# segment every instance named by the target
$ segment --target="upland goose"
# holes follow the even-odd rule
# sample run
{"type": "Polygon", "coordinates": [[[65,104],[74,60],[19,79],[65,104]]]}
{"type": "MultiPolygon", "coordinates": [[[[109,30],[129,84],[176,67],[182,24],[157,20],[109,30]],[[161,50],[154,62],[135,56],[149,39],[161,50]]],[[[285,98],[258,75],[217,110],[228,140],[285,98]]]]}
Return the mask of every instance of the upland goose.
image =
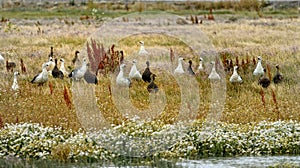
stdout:
{"type": "Polygon", "coordinates": [[[281,74],[279,69],[279,65],[277,63],[276,68],[276,73],[274,77],[273,78],[273,82],[276,84],[281,83],[283,79],[283,75],[281,74]]]}
{"type": "Polygon", "coordinates": [[[151,77],[150,77],[152,73],[150,70],[149,65],[150,67],[150,65],[149,61],[146,61],[146,64],[147,66],[142,75],[143,82],[144,81],[150,83],[151,81],[151,77]]]}
{"type": "Polygon", "coordinates": [[[210,80],[220,80],[221,79],[218,73],[216,72],[215,63],[213,60],[211,63],[212,64],[212,68],[211,72],[208,77],[210,80]]]}
{"type": "Polygon", "coordinates": [[[116,83],[120,86],[130,87],[131,86],[131,82],[129,78],[124,77],[124,69],[126,65],[125,64],[121,64],[120,67],[120,71],[116,79],[116,83]]]}
{"type": "Polygon", "coordinates": [[[158,87],[154,82],[156,75],[154,74],[152,74],[150,75],[151,81],[147,87],[147,89],[149,93],[154,93],[158,92],[159,88],[158,90],[158,87]]]}
{"type": "Polygon", "coordinates": [[[237,71],[239,67],[238,66],[234,66],[233,73],[231,77],[230,78],[230,82],[233,83],[241,83],[243,81],[241,77],[240,76],[237,71]]]}
{"type": "Polygon", "coordinates": [[[144,41],[141,41],[139,42],[141,46],[140,47],[139,53],[137,54],[142,55],[146,55],[149,53],[145,50],[144,45],[144,41]]]}
{"type": "Polygon", "coordinates": [[[270,84],[270,80],[269,79],[266,75],[266,69],[264,69],[264,73],[260,79],[259,78],[258,84],[262,86],[263,88],[267,88],[270,84]]]}
{"type": "Polygon", "coordinates": [[[64,76],[63,72],[58,69],[57,64],[57,60],[55,57],[55,65],[52,71],[52,75],[54,78],[58,78],[63,79],[64,77],[64,76]]]}
{"type": "Polygon", "coordinates": [[[188,74],[194,76],[195,74],[192,68],[192,62],[193,61],[189,60],[189,65],[187,69],[188,74]]]}
{"type": "Polygon", "coordinates": [[[85,58],[83,60],[82,66],[72,71],[69,75],[69,77],[72,77],[74,81],[75,80],[79,80],[83,78],[85,73],[86,73],[87,69],[87,62],[85,58]]]}
{"type": "Polygon", "coordinates": [[[65,60],[62,58],[60,58],[60,62],[61,62],[59,70],[62,72],[63,72],[64,76],[67,77],[69,73],[66,71],[65,66],[65,60]]]}
{"type": "Polygon", "coordinates": [[[12,90],[14,90],[15,91],[19,89],[19,86],[17,80],[18,76],[20,75],[19,72],[14,72],[14,77],[12,87],[11,86],[12,90]]]}
{"type": "Polygon", "coordinates": [[[185,60],[181,57],[179,58],[178,59],[178,65],[176,69],[174,70],[174,74],[184,74],[185,73],[182,65],[182,61],[185,60]]]}
{"type": "Polygon", "coordinates": [[[201,56],[199,59],[199,64],[198,69],[199,71],[203,71],[204,70],[203,65],[203,58],[201,56]]]}
{"type": "Polygon", "coordinates": [[[134,79],[141,80],[142,79],[142,75],[140,73],[137,69],[136,64],[137,61],[135,60],[133,60],[132,64],[133,64],[130,71],[129,76],[130,79],[134,79]]]}
{"type": "Polygon", "coordinates": [[[31,83],[37,83],[38,85],[42,85],[46,82],[48,81],[48,73],[46,68],[49,66],[49,62],[45,63],[42,65],[42,72],[37,75],[32,79],[31,83]]]}
{"type": "Polygon", "coordinates": [[[262,62],[261,64],[262,60],[260,56],[259,55],[257,65],[254,71],[253,70],[253,75],[257,76],[258,75],[264,75],[264,68],[262,66],[262,62]]]}

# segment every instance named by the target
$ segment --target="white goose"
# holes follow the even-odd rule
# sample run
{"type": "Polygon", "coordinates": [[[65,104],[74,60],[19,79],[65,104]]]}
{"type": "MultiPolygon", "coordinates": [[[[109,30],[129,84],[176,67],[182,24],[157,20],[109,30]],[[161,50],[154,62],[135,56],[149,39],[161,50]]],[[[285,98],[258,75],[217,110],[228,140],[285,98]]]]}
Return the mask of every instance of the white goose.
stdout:
{"type": "Polygon", "coordinates": [[[258,62],[256,67],[253,73],[253,75],[257,76],[258,75],[264,75],[264,68],[263,68],[261,63],[262,61],[261,57],[259,55],[258,60],[258,62]]]}
{"type": "Polygon", "coordinates": [[[240,76],[237,71],[238,67],[239,66],[234,66],[234,70],[232,76],[230,78],[230,82],[233,83],[241,83],[242,82],[242,78],[240,76]]]}
{"type": "Polygon", "coordinates": [[[63,73],[65,77],[68,76],[68,73],[65,68],[64,64],[65,62],[63,58],[60,59],[61,64],[59,69],[62,73],[63,71],[63,73]]]}
{"type": "Polygon", "coordinates": [[[142,79],[142,75],[140,73],[137,69],[136,64],[137,61],[135,60],[133,60],[132,64],[133,62],[133,64],[130,71],[129,76],[130,79],[136,79],[141,80],[142,79]]]}
{"type": "Polygon", "coordinates": [[[47,67],[49,66],[49,62],[46,63],[45,62],[42,66],[42,72],[37,75],[32,79],[31,83],[38,83],[39,85],[43,85],[46,81],[47,83],[48,77],[47,67]]]}
{"type": "Polygon", "coordinates": [[[4,62],[4,58],[0,53],[0,64],[3,64],[4,62]]]}
{"type": "Polygon", "coordinates": [[[207,77],[211,80],[220,80],[221,79],[219,75],[216,71],[215,66],[215,62],[213,61],[211,62],[212,66],[212,69],[210,75],[207,77]]]}
{"type": "Polygon", "coordinates": [[[17,80],[17,77],[20,75],[19,72],[14,72],[14,78],[13,83],[11,89],[12,87],[12,90],[16,91],[20,88],[19,87],[17,80]]]}
{"type": "Polygon", "coordinates": [[[129,79],[125,77],[124,76],[124,69],[126,65],[125,64],[121,64],[120,67],[120,71],[116,79],[116,83],[121,86],[131,87],[129,86],[131,86],[131,82],[130,79],[129,79]]]}
{"type": "Polygon", "coordinates": [[[185,73],[182,65],[182,61],[185,60],[181,57],[179,58],[178,59],[178,65],[176,69],[174,70],[174,74],[184,74],[185,73]]]}
{"type": "Polygon", "coordinates": [[[86,73],[87,69],[87,62],[85,58],[84,57],[83,62],[81,67],[76,69],[71,72],[71,75],[68,76],[71,77],[75,80],[79,80],[83,78],[85,73],[86,73]]]}
{"type": "Polygon", "coordinates": [[[55,62],[54,62],[52,57],[50,55],[49,59],[48,63],[47,61],[48,65],[46,69],[47,70],[49,75],[52,76],[52,70],[53,70],[55,66],[55,62]]]}
{"type": "Polygon", "coordinates": [[[141,46],[140,47],[139,53],[137,54],[142,55],[146,55],[149,53],[145,50],[144,45],[144,41],[141,41],[139,42],[141,46]]]}
{"type": "Polygon", "coordinates": [[[203,60],[201,56],[199,59],[199,65],[198,69],[199,71],[203,71],[204,70],[203,65],[203,61],[202,63],[203,60]]]}

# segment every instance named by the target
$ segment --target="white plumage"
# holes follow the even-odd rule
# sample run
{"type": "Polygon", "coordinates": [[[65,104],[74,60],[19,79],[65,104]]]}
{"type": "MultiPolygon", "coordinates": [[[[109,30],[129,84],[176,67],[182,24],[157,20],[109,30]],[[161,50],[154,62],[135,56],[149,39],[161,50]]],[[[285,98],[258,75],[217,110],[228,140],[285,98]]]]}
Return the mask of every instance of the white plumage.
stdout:
{"type": "Polygon", "coordinates": [[[261,57],[259,55],[258,60],[258,62],[256,67],[253,73],[253,75],[257,76],[258,75],[264,75],[264,68],[263,68],[261,63],[262,61],[261,57]]]}
{"type": "Polygon", "coordinates": [[[83,62],[81,67],[76,69],[71,72],[72,76],[73,79],[75,80],[79,80],[84,77],[85,72],[86,74],[87,68],[87,63],[85,58],[84,57],[83,62]]]}
{"type": "Polygon", "coordinates": [[[133,60],[133,64],[130,71],[129,76],[130,79],[136,79],[141,80],[142,79],[142,75],[140,73],[137,69],[136,64],[137,61],[135,60],[133,60]]]}
{"type": "Polygon", "coordinates": [[[221,79],[219,75],[216,71],[215,66],[215,62],[213,61],[211,62],[212,66],[212,69],[210,75],[207,77],[211,80],[220,80],[221,79]]]}
{"type": "Polygon", "coordinates": [[[201,56],[199,59],[199,65],[198,69],[199,71],[203,71],[204,70],[203,65],[203,61],[202,63],[203,60],[201,56]]]}
{"type": "Polygon", "coordinates": [[[144,41],[141,41],[139,42],[141,46],[140,47],[139,53],[137,54],[142,55],[146,55],[149,53],[145,50],[144,45],[144,41]]]}
{"type": "Polygon", "coordinates": [[[49,66],[49,62],[45,63],[42,65],[42,72],[34,77],[31,82],[31,83],[35,83],[42,84],[46,82],[47,82],[48,78],[48,76],[47,67],[49,66]]]}
{"type": "Polygon", "coordinates": [[[48,63],[47,61],[48,65],[46,69],[47,70],[49,75],[52,76],[52,70],[53,70],[55,66],[55,62],[54,62],[52,57],[50,55],[49,59],[48,63]]]}
{"type": "Polygon", "coordinates": [[[125,77],[124,76],[124,72],[125,64],[121,64],[120,67],[120,71],[116,79],[116,83],[120,86],[124,86],[128,87],[132,84],[131,83],[130,79],[129,79],[125,77]]]}
{"type": "Polygon", "coordinates": [[[63,58],[61,58],[60,61],[61,62],[59,70],[62,72],[63,72],[63,73],[65,77],[68,76],[68,73],[65,68],[64,64],[65,62],[63,58]]]}
{"type": "Polygon", "coordinates": [[[20,88],[19,87],[17,80],[18,75],[19,77],[19,72],[14,72],[14,78],[13,83],[11,89],[12,87],[12,90],[16,91],[20,88]]]}
{"type": "Polygon", "coordinates": [[[230,78],[230,82],[233,83],[241,83],[242,82],[242,78],[240,76],[237,71],[238,67],[239,66],[234,66],[234,70],[232,76],[230,78]]]}
{"type": "Polygon", "coordinates": [[[178,65],[176,69],[174,70],[174,74],[184,74],[185,73],[182,65],[182,61],[185,60],[181,57],[179,58],[178,59],[178,65]]]}
{"type": "Polygon", "coordinates": [[[0,53],[0,64],[2,64],[6,61],[4,61],[4,58],[0,53]]]}

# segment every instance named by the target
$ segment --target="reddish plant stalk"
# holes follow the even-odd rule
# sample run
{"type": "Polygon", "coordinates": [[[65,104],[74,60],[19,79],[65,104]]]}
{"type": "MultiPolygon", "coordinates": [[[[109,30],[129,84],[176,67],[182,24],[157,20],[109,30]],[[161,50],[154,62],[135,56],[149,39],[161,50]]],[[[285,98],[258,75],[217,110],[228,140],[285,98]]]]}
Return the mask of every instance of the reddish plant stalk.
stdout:
{"type": "Polygon", "coordinates": [[[66,104],[69,108],[70,110],[72,105],[70,98],[68,89],[65,85],[64,88],[64,99],[66,103],[66,104]]]}
{"type": "Polygon", "coordinates": [[[53,86],[51,82],[49,82],[50,93],[52,96],[53,92],[53,86]]]}
{"type": "Polygon", "coordinates": [[[275,110],[277,114],[277,120],[281,119],[280,118],[280,113],[277,100],[276,95],[273,89],[272,90],[271,88],[273,101],[275,105],[275,110]]]}
{"type": "Polygon", "coordinates": [[[3,119],[2,121],[2,116],[0,114],[0,128],[3,128],[4,126],[3,119]]]}
{"type": "Polygon", "coordinates": [[[261,89],[260,92],[261,98],[264,108],[266,108],[265,97],[265,95],[263,89],[261,89]]]}

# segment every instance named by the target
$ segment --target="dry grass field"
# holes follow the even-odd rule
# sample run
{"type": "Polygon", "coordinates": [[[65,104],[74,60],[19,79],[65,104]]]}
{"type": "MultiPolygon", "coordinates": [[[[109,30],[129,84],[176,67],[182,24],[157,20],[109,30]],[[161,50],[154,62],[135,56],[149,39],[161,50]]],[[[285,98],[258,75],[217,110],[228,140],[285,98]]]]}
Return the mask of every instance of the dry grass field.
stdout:
{"type": "MultiPolygon", "coordinates": [[[[223,113],[219,120],[230,123],[245,123],[262,121],[291,120],[299,121],[300,101],[299,93],[300,89],[299,79],[300,75],[300,22],[299,18],[284,17],[268,18],[254,18],[247,16],[240,16],[235,20],[229,20],[231,16],[215,15],[215,21],[205,19],[203,15],[199,15],[203,20],[202,24],[197,25],[198,29],[208,36],[220,55],[220,61],[226,55],[227,59],[232,59],[235,64],[237,59],[242,67],[242,62],[249,62],[246,67],[240,68],[239,72],[243,79],[244,83],[232,85],[229,81],[230,73],[226,74],[226,100],[223,113]],[[285,80],[279,85],[272,84],[268,89],[262,89],[258,84],[258,78],[251,75],[255,67],[252,60],[258,56],[262,56],[264,68],[268,65],[272,76],[275,72],[275,65],[279,64],[285,80]]],[[[54,58],[64,58],[69,71],[75,67],[71,61],[76,50],[82,50],[88,37],[98,30],[102,22],[92,19],[82,20],[78,17],[70,18],[63,18],[59,17],[50,19],[45,18],[24,20],[11,18],[9,22],[0,22],[0,54],[10,61],[16,62],[17,66],[14,70],[21,72],[20,65],[20,59],[24,60],[27,72],[20,75],[18,81],[20,87],[19,91],[12,91],[11,87],[13,79],[13,72],[6,72],[5,63],[0,65],[0,114],[1,124],[9,123],[28,122],[41,123],[48,126],[58,125],[66,129],[77,130],[82,127],[78,119],[74,105],[68,106],[64,94],[68,93],[72,102],[71,79],[67,78],[62,80],[50,77],[48,82],[41,87],[30,83],[31,79],[41,71],[41,65],[48,60],[48,55],[50,51],[50,46],[54,46],[54,58]]],[[[163,113],[157,119],[166,123],[172,123],[178,112],[180,104],[180,89],[173,77],[153,69],[158,76],[156,82],[166,95],[166,106],[163,113]]],[[[199,62],[197,56],[191,56],[182,44],[166,37],[157,37],[137,36],[122,40],[128,46],[116,49],[125,51],[125,60],[129,62],[132,60],[126,60],[126,53],[139,50],[138,42],[142,39],[147,43],[147,47],[161,47],[156,44],[165,41],[163,48],[173,48],[176,53],[185,55],[194,62],[195,72],[199,62]]],[[[99,82],[95,89],[99,111],[112,123],[120,123],[123,118],[114,104],[110,92],[110,77],[99,74],[98,78],[99,82]]],[[[200,97],[198,116],[199,120],[204,120],[209,112],[211,92],[211,85],[208,79],[203,74],[196,77],[199,83],[200,97]]],[[[146,83],[134,81],[130,93],[131,101],[137,109],[149,109],[149,96],[146,83]]],[[[142,62],[140,69],[142,73],[145,67],[142,62]]],[[[186,60],[184,67],[188,65],[186,60]]]]}

